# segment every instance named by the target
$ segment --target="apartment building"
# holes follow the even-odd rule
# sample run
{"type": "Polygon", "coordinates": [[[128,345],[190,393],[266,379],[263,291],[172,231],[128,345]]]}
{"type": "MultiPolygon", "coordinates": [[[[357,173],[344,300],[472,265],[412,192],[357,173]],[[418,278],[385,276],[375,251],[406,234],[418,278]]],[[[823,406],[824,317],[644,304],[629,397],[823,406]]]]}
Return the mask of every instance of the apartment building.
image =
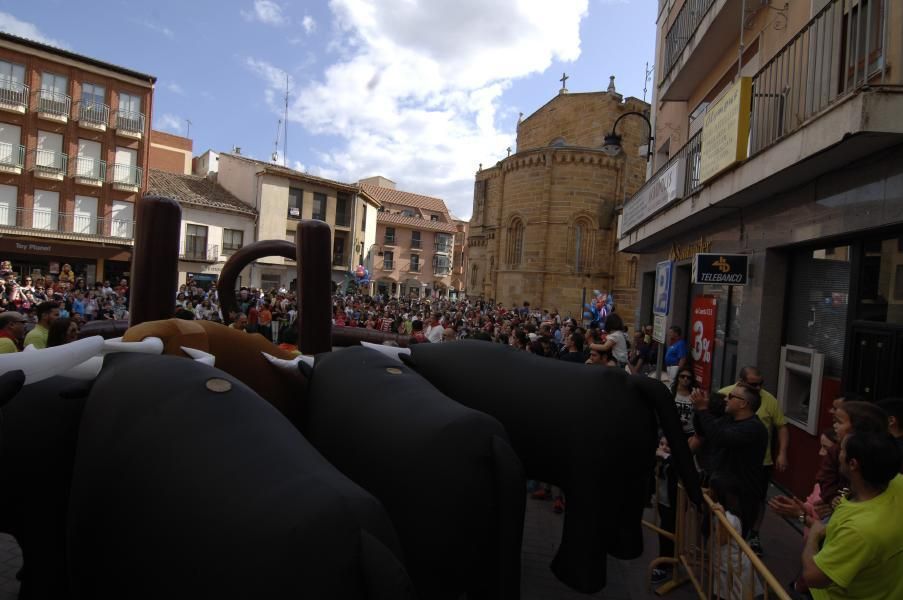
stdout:
{"type": "Polygon", "coordinates": [[[56,274],[66,262],[90,283],[97,279],[114,279],[129,273],[133,245],[135,205],[146,186],[148,143],[155,77],[16,36],[0,32],[0,256],[11,261],[19,274],[56,274]]]}
{"type": "Polygon", "coordinates": [[[886,0],[821,0],[781,3],[721,0],[660,1],[654,97],[655,159],[647,183],[626,201],[620,219],[620,250],[639,254],[642,289],[637,321],[652,324],[656,311],[663,324],[679,325],[688,335],[699,381],[712,389],[733,381],[740,365],[760,365],[769,389],[779,397],[791,425],[790,462],[795,468],[776,477],[798,494],[808,491],[808,475],[815,471],[818,431],[830,425],[829,403],[842,390],[853,390],[870,399],[903,395],[903,228],[903,38],[903,3],[886,0]]]}
{"type": "Polygon", "coordinates": [[[378,176],[360,180],[361,194],[382,205],[376,219],[377,228],[374,246],[369,249],[371,277],[376,293],[402,298],[447,297],[457,295],[458,290],[452,287],[453,260],[457,227],[452,219],[444,202],[440,199],[397,190],[394,181],[378,176]]]}
{"type": "MultiPolygon", "coordinates": [[[[347,284],[353,277],[353,269],[360,264],[364,264],[366,249],[372,247],[376,237],[376,212],[380,206],[379,201],[360,193],[358,185],[339,182],[315,176],[296,170],[246,157],[236,152],[222,152],[206,163],[217,165],[216,181],[245,204],[257,211],[256,240],[283,239],[294,242],[298,223],[302,219],[316,219],[328,223],[332,231],[332,280],[337,287],[347,284]]],[[[250,285],[263,288],[294,287],[296,276],[296,261],[281,257],[266,257],[252,263],[250,273],[250,285]]]]}

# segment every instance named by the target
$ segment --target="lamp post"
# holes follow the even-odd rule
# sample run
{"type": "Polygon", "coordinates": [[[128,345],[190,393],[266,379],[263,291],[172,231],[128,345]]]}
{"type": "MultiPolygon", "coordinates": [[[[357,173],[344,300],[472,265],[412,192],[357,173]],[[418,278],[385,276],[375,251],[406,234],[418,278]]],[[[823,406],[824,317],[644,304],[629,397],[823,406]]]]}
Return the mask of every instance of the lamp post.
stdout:
{"type": "Polygon", "coordinates": [[[653,153],[653,132],[651,123],[644,113],[634,111],[630,111],[619,116],[614,123],[611,132],[605,136],[604,143],[601,150],[610,156],[616,156],[622,151],[622,136],[616,133],[616,128],[621,119],[631,115],[635,115],[641,117],[646,123],[649,128],[649,135],[647,143],[647,163],[653,153]]]}

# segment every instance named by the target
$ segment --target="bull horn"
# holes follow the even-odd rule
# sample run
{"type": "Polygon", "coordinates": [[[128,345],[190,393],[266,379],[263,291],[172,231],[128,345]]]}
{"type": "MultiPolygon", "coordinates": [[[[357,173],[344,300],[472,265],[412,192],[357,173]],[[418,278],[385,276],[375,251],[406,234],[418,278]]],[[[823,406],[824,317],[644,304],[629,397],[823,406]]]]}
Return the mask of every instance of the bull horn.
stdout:
{"type": "Polygon", "coordinates": [[[212,367],[215,366],[215,356],[202,350],[182,346],[181,350],[194,360],[201,363],[212,367]]]}
{"type": "Polygon", "coordinates": [[[164,345],[162,340],[157,337],[149,337],[140,341],[134,342],[123,342],[121,338],[106,340],[104,344],[103,353],[109,353],[119,352],[128,353],[139,353],[159,355],[163,353],[164,345]]]}
{"type": "Polygon", "coordinates": [[[401,363],[400,355],[410,355],[411,351],[410,349],[371,343],[365,341],[361,341],[361,345],[372,350],[374,350],[395,361],[401,363]]]}
{"type": "Polygon", "coordinates": [[[104,360],[103,356],[92,356],[92,357],[78,365],[61,374],[63,376],[70,378],[82,380],[94,380],[99,374],[103,366],[104,360]]]}
{"type": "Polygon", "coordinates": [[[104,344],[104,339],[100,336],[92,336],[59,346],[47,348],[37,351],[4,354],[0,356],[0,373],[16,370],[22,370],[26,378],[26,385],[38,382],[53,376],[63,374],[91,358],[100,354],[104,344]]]}
{"type": "Polygon", "coordinates": [[[303,363],[312,368],[315,360],[310,356],[300,355],[292,360],[281,359],[273,356],[265,352],[261,352],[268,362],[281,371],[295,375],[300,375],[299,363],[303,363]]]}

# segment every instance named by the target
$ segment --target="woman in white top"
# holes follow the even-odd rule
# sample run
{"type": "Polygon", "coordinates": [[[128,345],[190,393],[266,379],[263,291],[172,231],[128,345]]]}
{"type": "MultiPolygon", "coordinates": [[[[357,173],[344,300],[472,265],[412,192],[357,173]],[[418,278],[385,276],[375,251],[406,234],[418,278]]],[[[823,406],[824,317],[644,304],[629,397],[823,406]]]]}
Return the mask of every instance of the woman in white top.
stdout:
{"type": "Polygon", "coordinates": [[[623,322],[620,316],[616,313],[612,313],[607,317],[605,325],[607,333],[606,340],[601,344],[591,344],[589,349],[598,350],[610,353],[620,368],[624,368],[627,364],[628,360],[628,344],[623,322]]]}

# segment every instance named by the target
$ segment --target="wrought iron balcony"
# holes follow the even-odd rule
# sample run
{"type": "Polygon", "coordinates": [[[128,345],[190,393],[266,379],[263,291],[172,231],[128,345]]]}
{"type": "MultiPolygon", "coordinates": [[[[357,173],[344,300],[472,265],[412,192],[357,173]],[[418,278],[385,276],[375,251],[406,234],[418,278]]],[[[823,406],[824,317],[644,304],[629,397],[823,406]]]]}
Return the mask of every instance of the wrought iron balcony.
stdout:
{"type": "Polygon", "coordinates": [[[53,150],[39,149],[31,151],[32,159],[32,168],[35,177],[54,180],[62,180],[67,172],[68,164],[68,155],[53,150]]]}
{"type": "Polygon", "coordinates": [[[134,220],[128,220],[99,218],[89,213],[62,213],[56,210],[41,208],[27,209],[21,208],[11,209],[7,206],[0,205],[0,231],[4,228],[12,228],[18,232],[22,230],[30,230],[34,232],[53,232],[53,237],[74,238],[81,236],[132,239],[134,230],[134,220]],[[109,221],[109,231],[106,229],[109,221]]]}
{"type": "Polygon", "coordinates": [[[664,59],[663,77],[667,77],[678,61],[703,19],[716,0],[686,0],[665,37],[664,59]]]}
{"type": "Polygon", "coordinates": [[[106,179],[106,162],[88,157],[77,157],[75,163],[75,171],[76,183],[100,187],[106,179]]]}
{"type": "Polygon", "coordinates": [[[144,131],[145,123],[145,116],[143,113],[121,110],[116,111],[115,128],[119,134],[140,139],[144,131]]]}
{"type": "Polygon", "coordinates": [[[218,261],[219,257],[219,245],[207,245],[186,239],[181,243],[180,247],[179,258],[183,260],[199,262],[207,262],[214,263],[218,261]]]}
{"type": "Polygon", "coordinates": [[[45,89],[40,89],[35,92],[38,117],[61,122],[67,122],[71,111],[71,96],[53,90],[45,89]]]}
{"type": "Polygon", "coordinates": [[[21,114],[27,112],[29,93],[29,86],[4,78],[0,78],[0,110],[4,110],[21,114]]]}
{"type": "Polygon", "coordinates": [[[79,101],[77,109],[78,121],[81,126],[87,128],[101,131],[105,131],[110,118],[110,107],[102,103],[79,101]]]}
{"type": "Polygon", "coordinates": [[[112,182],[114,189],[126,191],[139,191],[142,180],[142,169],[136,166],[125,164],[114,163],[113,167],[112,182]]]}
{"type": "Polygon", "coordinates": [[[0,172],[5,172],[19,174],[24,167],[25,157],[25,147],[22,145],[18,145],[0,142],[0,172]]]}

